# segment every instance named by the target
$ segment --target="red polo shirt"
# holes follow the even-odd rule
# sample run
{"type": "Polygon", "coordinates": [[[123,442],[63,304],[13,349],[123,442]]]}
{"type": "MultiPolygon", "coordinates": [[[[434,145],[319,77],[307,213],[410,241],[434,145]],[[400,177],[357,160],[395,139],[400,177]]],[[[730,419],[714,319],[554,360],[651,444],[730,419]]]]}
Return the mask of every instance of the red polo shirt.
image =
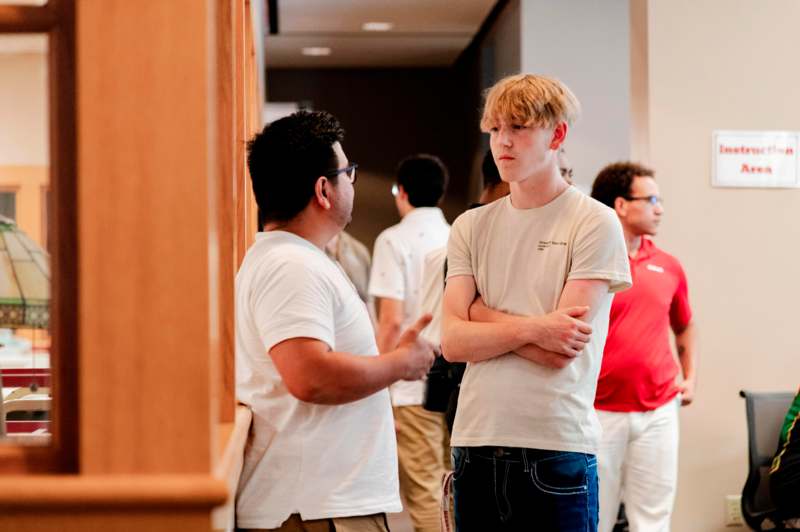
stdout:
{"type": "Polygon", "coordinates": [[[602,410],[622,412],[647,411],[655,409],[673,399],[679,393],[676,383],[679,367],[671,348],[669,328],[679,334],[689,324],[691,317],[686,277],[678,260],[655,246],[651,240],[642,237],[641,246],[635,258],[629,258],[633,284],[630,289],[616,294],[611,307],[609,327],[597,389],[595,407],[602,410]]]}

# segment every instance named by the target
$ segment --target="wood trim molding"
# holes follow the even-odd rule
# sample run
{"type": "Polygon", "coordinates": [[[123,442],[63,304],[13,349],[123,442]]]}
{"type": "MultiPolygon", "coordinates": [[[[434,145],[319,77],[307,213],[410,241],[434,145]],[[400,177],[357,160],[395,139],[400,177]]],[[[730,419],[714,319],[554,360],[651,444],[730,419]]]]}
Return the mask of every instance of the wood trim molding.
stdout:
{"type": "Polygon", "coordinates": [[[235,496],[239,481],[243,464],[244,450],[248,439],[252,418],[252,411],[246,406],[241,404],[236,407],[234,423],[222,425],[220,439],[226,442],[224,451],[214,468],[214,477],[226,483],[230,496],[224,505],[216,508],[212,515],[212,530],[230,530],[234,527],[235,504],[235,496]]]}
{"type": "Polygon", "coordinates": [[[77,438],[79,423],[78,419],[77,336],[78,325],[76,309],[78,289],[77,200],[75,61],[75,0],[51,0],[45,7],[0,6],[0,33],[49,32],[48,62],[49,79],[49,132],[51,149],[50,176],[53,210],[49,218],[51,270],[58,273],[52,277],[51,323],[52,347],[51,365],[53,377],[52,443],[45,447],[11,445],[7,442],[0,446],[0,473],[57,472],[65,473],[77,471],[77,438]]]}
{"type": "Polygon", "coordinates": [[[53,379],[53,408],[51,412],[53,439],[51,452],[57,465],[50,472],[72,473],[78,471],[78,437],[80,424],[78,397],[79,384],[78,371],[79,291],[78,263],[79,259],[78,216],[80,205],[78,200],[77,141],[76,43],[76,11],[75,0],[51,0],[52,8],[57,15],[58,23],[50,34],[49,60],[50,82],[50,139],[51,143],[50,188],[52,210],[49,214],[47,232],[52,271],[58,274],[51,276],[51,364],[53,379]]]}
{"type": "Polygon", "coordinates": [[[0,33],[42,33],[50,31],[57,24],[55,8],[49,4],[41,7],[35,6],[0,6],[0,33]]]}
{"type": "Polygon", "coordinates": [[[247,406],[240,404],[236,406],[235,416],[235,420],[232,427],[228,424],[223,428],[228,434],[223,453],[221,456],[214,469],[214,476],[219,479],[234,479],[234,484],[238,483],[238,480],[243,453],[248,437],[252,419],[252,412],[247,406]]]}
{"type": "Polygon", "coordinates": [[[184,475],[107,475],[73,476],[69,475],[17,476],[0,476],[0,509],[35,508],[39,510],[69,507],[79,507],[86,511],[98,506],[104,509],[135,508],[190,508],[205,507],[210,509],[223,503],[228,497],[228,491],[224,482],[208,475],[188,474],[184,475]]]}

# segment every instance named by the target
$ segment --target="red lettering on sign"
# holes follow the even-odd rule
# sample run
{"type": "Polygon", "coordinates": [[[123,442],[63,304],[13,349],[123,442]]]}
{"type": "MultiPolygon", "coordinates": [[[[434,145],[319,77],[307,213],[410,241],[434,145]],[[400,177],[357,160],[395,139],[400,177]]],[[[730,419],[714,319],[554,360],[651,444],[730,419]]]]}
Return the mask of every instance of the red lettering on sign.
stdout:
{"type": "Polygon", "coordinates": [[[754,174],[772,174],[772,168],[769,166],[762,167],[758,166],[753,166],[746,164],[748,163],[743,163],[740,171],[743,173],[754,174]]]}

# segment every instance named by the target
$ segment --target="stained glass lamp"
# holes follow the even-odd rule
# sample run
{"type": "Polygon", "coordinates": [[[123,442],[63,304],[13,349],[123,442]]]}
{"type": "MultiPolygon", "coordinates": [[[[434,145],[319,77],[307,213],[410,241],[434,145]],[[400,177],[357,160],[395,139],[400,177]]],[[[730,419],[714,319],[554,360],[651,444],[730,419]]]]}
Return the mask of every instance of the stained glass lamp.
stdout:
{"type": "MultiPolygon", "coordinates": [[[[49,324],[50,272],[48,254],[19,229],[14,221],[4,216],[0,216],[0,328],[15,329],[47,329],[49,324]]],[[[0,399],[0,437],[5,435],[5,410],[0,399]]],[[[37,387],[34,382],[30,388],[34,392],[37,387]]]]}
{"type": "Polygon", "coordinates": [[[14,221],[4,216],[0,216],[0,328],[48,329],[49,323],[50,273],[48,254],[19,229],[14,221]]]}

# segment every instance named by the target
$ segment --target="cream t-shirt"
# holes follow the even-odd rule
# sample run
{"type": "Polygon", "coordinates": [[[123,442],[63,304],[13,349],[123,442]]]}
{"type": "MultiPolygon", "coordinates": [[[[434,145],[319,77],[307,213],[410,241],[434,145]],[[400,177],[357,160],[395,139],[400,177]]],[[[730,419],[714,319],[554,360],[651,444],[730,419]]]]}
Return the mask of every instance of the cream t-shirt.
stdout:
{"type": "Polygon", "coordinates": [[[268,353],[273,346],[287,339],[303,337],[321,340],[334,350],[365,356],[378,356],[372,326],[364,303],[338,264],[310,242],[289,232],[272,231],[258,234],[255,242],[249,249],[236,278],[236,399],[252,408],[253,419],[237,495],[237,526],[241,528],[270,529],[279,527],[293,512],[308,520],[400,511],[396,442],[389,394],[386,389],[357,401],[340,405],[322,405],[303,402],[291,395],[268,353]]]}
{"type": "Polygon", "coordinates": [[[452,440],[453,446],[476,446],[491,445],[592,453],[596,452],[601,430],[593,405],[601,360],[607,332],[612,293],[629,287],[631,283],[626,247],[621,226],[614,211],[572,187],[546,205],[531,209],[516,209],[509,196],[462,214],[453,225],[448,247],[448,278],[465,275],[474,277],[478,291],[489,307],[518,315],[543,315],[556,309],[566,281],[578,279],[600,279],[610,281],[609,294],[604,297],[591,324],[593,333],[583,352],[565,369],[546,368],[510,353],[486,361],[468,364],[462,383],[452,440]]]}

